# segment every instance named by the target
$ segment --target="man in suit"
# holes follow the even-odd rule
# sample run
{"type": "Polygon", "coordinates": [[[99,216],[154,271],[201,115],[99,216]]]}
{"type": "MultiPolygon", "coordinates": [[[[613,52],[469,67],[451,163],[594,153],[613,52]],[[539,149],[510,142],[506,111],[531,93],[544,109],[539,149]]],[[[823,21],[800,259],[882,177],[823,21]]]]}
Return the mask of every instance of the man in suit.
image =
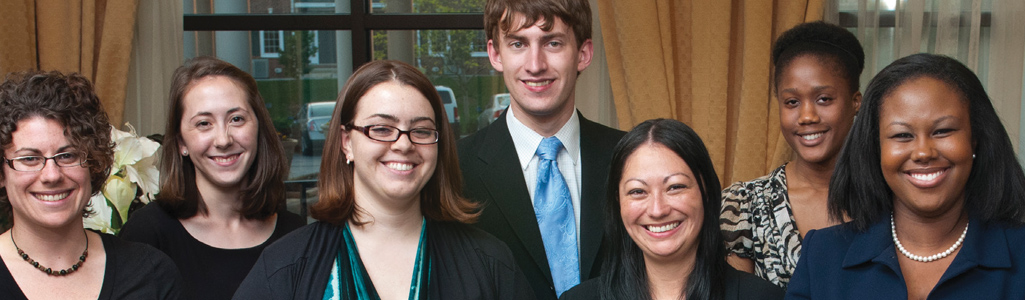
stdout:
{"type": "Polygon", "coordinates": [[[488,0],[485,7],[485,28],[488,38],[488,54],[492,66],[501,73],[512,98],[509,108],[493,124],[458,142],[459,159],[464,181],[465,196],[482,204],[483,210],[477,225],[502,240],[508,245],[539,299],[556,299],[562,292],[584,280],[598,276],[603,255],[601,249],[604,226],[604,208],[608,170],[613,148],[624,133],[585,119],[575,108],[574,90],[577,77],[590,63],[593,53],[591,37],[591,11],[587,0],[488,0]]]}

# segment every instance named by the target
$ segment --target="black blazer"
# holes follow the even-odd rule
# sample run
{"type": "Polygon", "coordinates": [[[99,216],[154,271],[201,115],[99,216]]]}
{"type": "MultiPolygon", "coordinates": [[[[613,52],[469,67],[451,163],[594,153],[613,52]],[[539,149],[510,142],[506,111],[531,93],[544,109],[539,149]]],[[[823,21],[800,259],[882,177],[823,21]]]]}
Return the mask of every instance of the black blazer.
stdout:
{"type": "MultiPolygon", "coordinates": [[[[506,123],[506,111],[495,122],[458,142],[459,161],[464,183],[464,196],[482,204],[483,210],[478,221],[475,225],[497,237],[508,245],[520,268],[526,276],[538,299],[556,299],[551,272],[546,258],[540,231],[535,216],[517,153],[506,123]]],[[[602,246],[606,184],[613,148],[625,133],[588,120],[578,113],[580,123],[581,183],[580,267],[582,281],[599,275],[601,262],[604,258],[602,246]]]]}

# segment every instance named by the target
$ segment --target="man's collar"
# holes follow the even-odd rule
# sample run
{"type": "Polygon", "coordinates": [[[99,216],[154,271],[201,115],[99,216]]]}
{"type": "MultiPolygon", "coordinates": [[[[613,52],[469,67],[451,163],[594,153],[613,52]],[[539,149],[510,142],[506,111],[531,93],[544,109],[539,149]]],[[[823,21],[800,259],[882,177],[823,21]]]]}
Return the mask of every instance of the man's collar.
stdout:
{"type": "MultiPolygon", "coordinates": [[[[521,168],[525,170],[528,164],[533,157],[542,139],[545,138],[518,120],[514,114],[512,108],[507,110],[506,120],[509,131],[514,143],[521,168]]],[[[559,139],[572,159],[574,165],[578,164],[578,160],[580,151],[580,120],[575,108],[573,114],[554,136],[559,139]]]]}

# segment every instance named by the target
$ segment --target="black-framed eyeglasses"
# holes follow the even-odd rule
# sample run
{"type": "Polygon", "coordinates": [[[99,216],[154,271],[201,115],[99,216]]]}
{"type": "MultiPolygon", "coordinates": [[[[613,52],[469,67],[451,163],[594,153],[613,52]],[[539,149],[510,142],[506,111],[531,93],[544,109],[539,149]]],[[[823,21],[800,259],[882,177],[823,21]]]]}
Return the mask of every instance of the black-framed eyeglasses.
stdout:
{"type": "Polygon", "coordinates": [[[389,125],[378,125],[358,126],[351,124],[345,125],[349,130],[354,129],[363,133],[369,138],[377,141],[386,142],[394,142],[398,140],[402,134],[406,134],[411,143],[422,145],[436,144],[439,140],[439,132],[435,129],[419,127],[405,131],[389,125]]]}
{"type": "Polygon", "coordinates": [[[22,156],[9,159],[4,158],[9,167],[17,171],[28,172],[39,171],[45,168],[47,160],[53,160],[58,167],[66,168],[83,166],[86,161],[86,156],[83,154],[75,152],[63,152],[50,157],[40,156],[22,156]]]}

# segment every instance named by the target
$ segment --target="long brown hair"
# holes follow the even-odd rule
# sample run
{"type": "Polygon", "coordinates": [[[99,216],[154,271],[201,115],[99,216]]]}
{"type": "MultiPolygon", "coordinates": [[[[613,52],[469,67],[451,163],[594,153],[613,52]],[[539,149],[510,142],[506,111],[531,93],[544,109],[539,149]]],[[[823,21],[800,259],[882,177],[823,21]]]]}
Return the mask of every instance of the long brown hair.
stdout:
{"type": "Polygon", "coordinates": [[[284,180],[287,175],[288,168],[283,148],[253,77],[240,69],[228,63],[212,57],[198,57],[188,61],[174,71],[169,101],[169,115],[162,147],[162,157],[160,167],[161,181],[160,192],[156,198],[156,202],[175,217],[181,219],[189,218],[199,213],[206,213],[206,206],[202,200],[195,182],[196,178],[195,168],[191,160],[183,156],[178,151],[182,143],[181,122],[184,111],[184,96],[192,87],[194,82],[207,76],[223,76],[232,80],[246,93],[247,102],[256,116],[258,123],[258,137],[256,155],[253,163],[242,179],[239,200],[243,202],[239,212],[246,219],[262,219],[274,214],[285,198],[284,191],[284,180]]]}
{"type": "Polygon", "coordinates": [[[475,221],[478,214],[476,205],[461,196],[461,178],[455,146],[455,140],[438,93],[427,77],[414,67],[402,62],[389,60],[381,60],[368,63],[359,68],[350,78],[339,95],[326,138],[318,183],[319,200],[311,209],[311,215],[321,221],[341,225],[350,220],[357,224],[365,224],[361,217],[361,209],[355,204],[354,189],[354,175],[352,167],[347,164],[342,148],[341,135],[344,125],[349,124],[355,116],[357,104],[371,88],[383,82],[392,81],[413,87],[426,97],[433,109],[439,132],[438,153],[438,164],[430,179],[420,192],[421,206],[421,213],[428,219],[436,221],[454,221],[466,223],[475,221]]]}

